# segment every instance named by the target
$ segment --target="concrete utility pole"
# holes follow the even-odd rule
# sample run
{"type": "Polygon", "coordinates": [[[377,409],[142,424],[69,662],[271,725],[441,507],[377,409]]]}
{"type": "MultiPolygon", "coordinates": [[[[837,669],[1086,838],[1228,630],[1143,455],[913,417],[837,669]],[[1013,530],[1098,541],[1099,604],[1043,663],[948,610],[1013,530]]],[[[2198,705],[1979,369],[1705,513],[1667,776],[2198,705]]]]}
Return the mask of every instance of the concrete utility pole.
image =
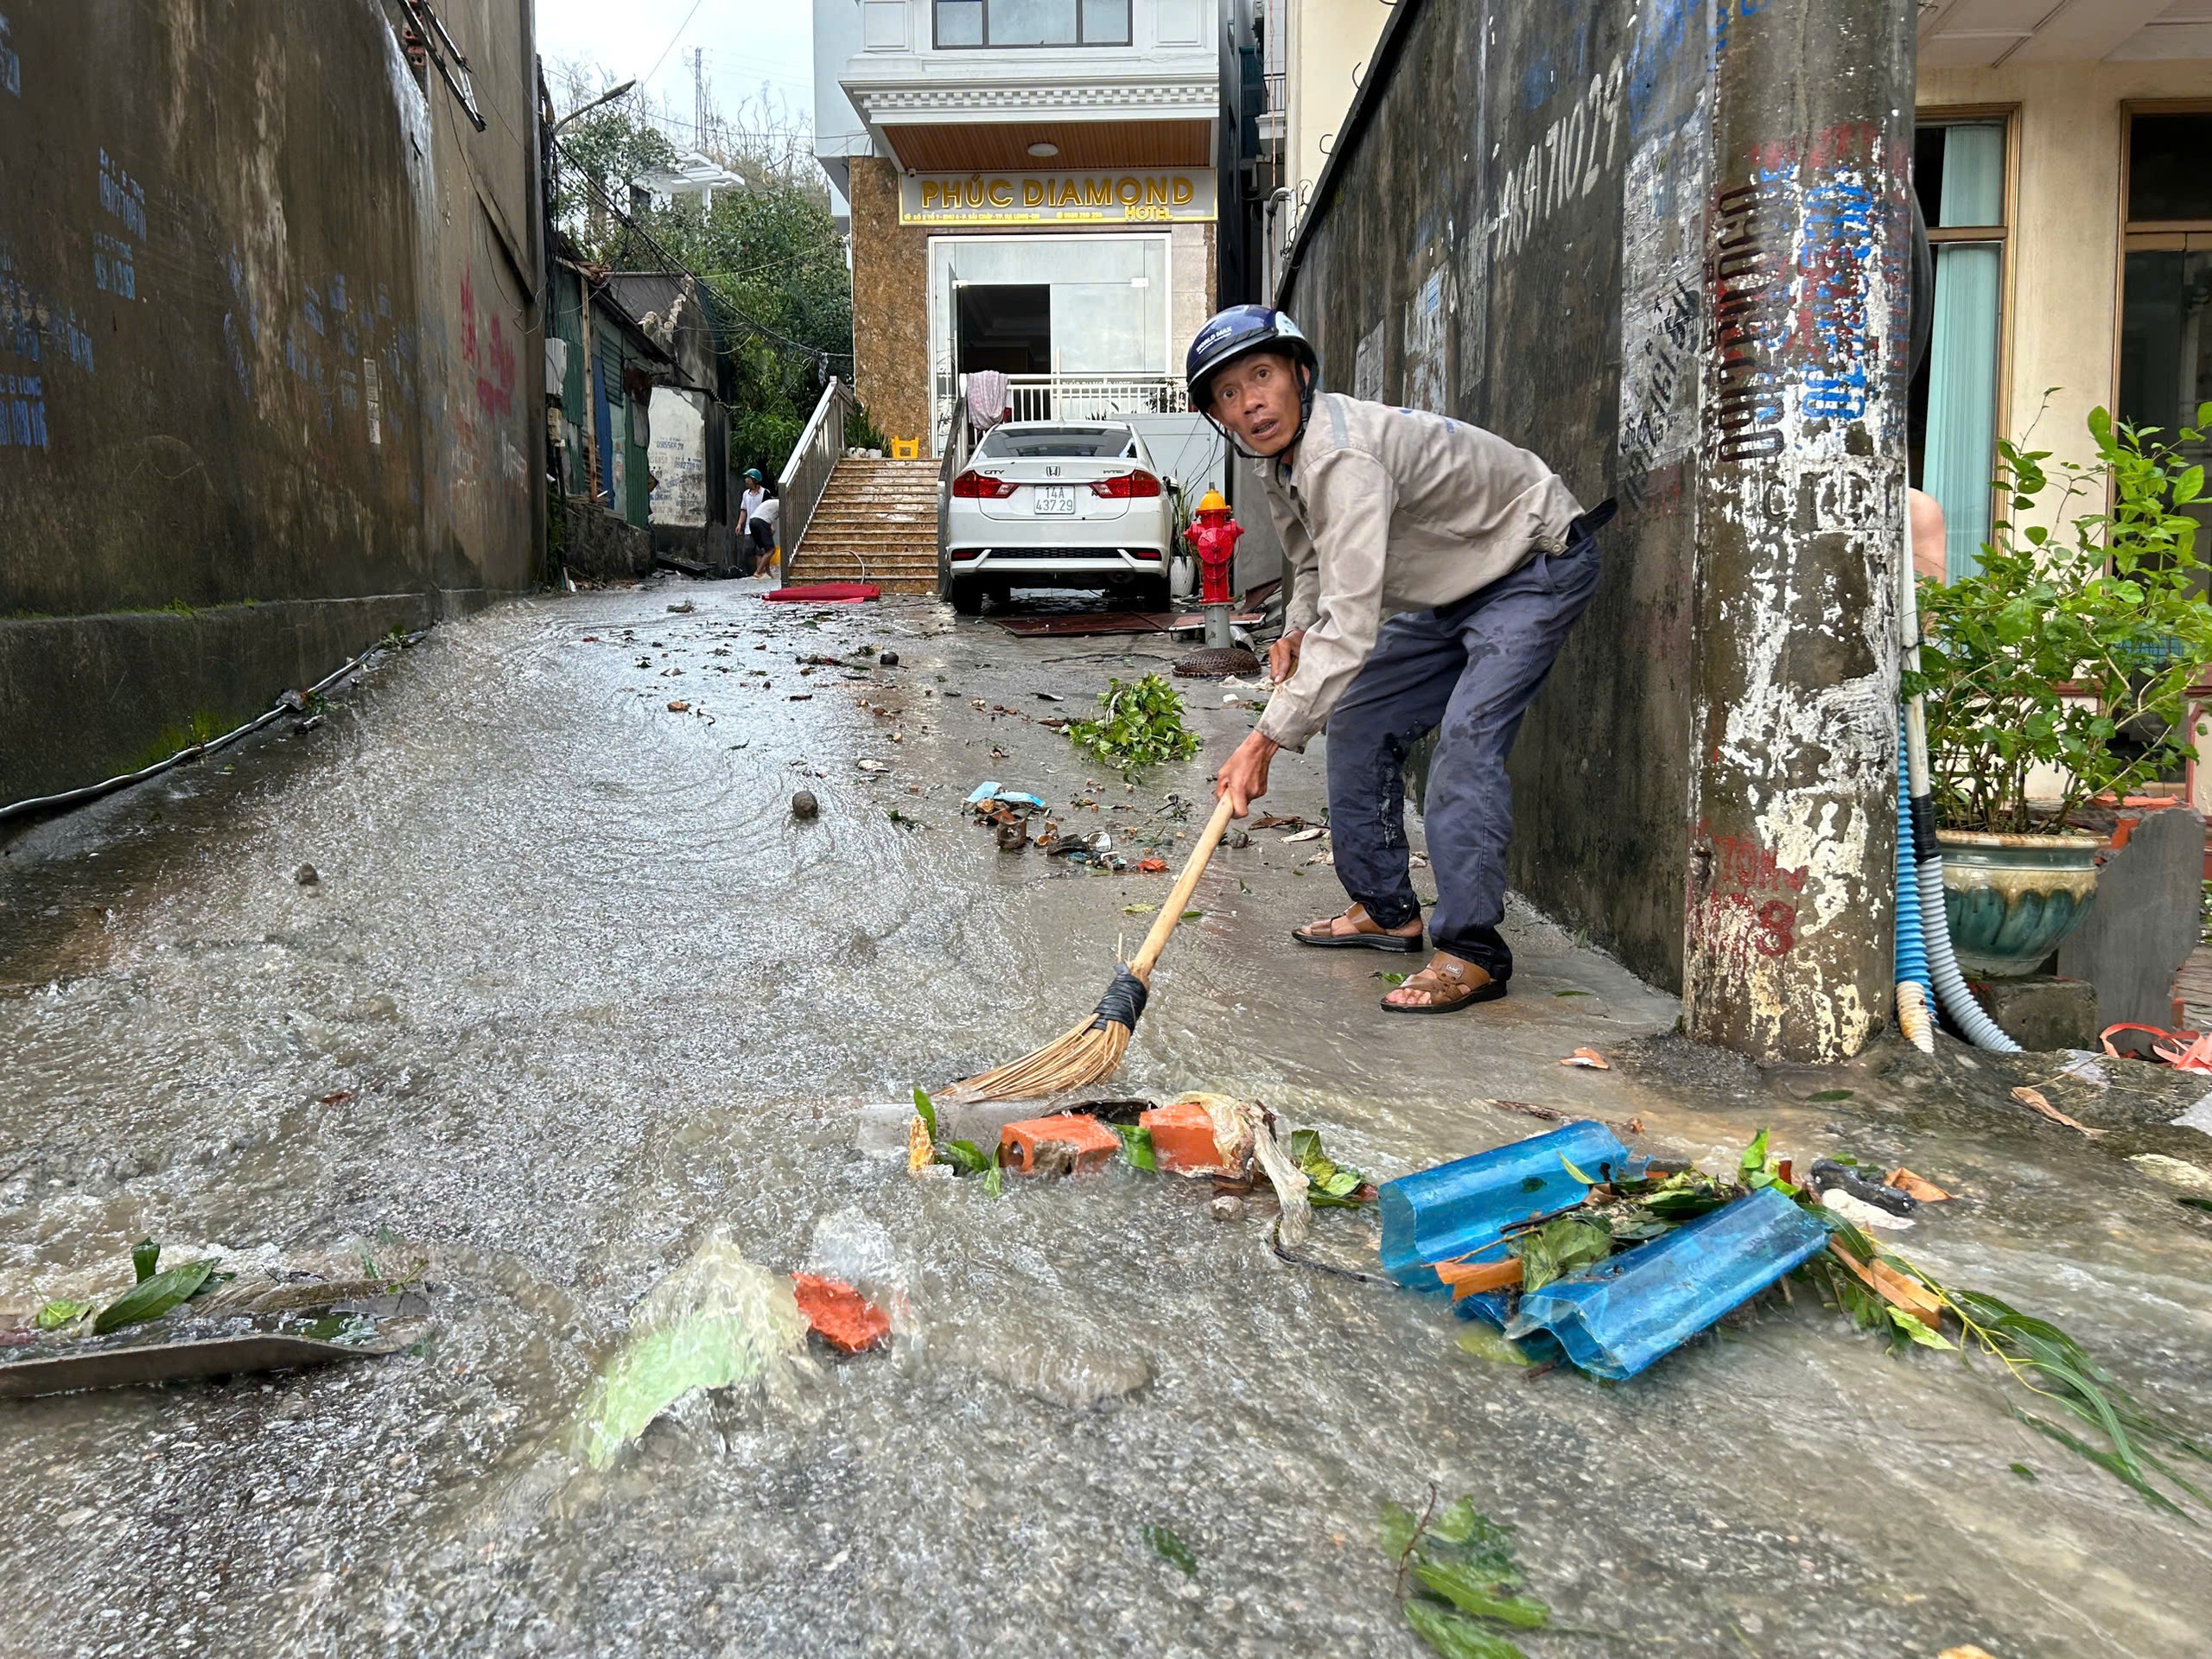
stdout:
{"type": "Polygon", "coordinates": [[[1909,245],[1908,179],[1916,67],[1912,0],[1766,0],[1757,7],[1723,2],[1718,10],[1700,468],[1694,741],[1684,999],[1690,1034],[1761,1058],[1834,1062],[1858,1052],[1887,1020],[1892,992],[1894,801],[1898,675],[1895,593],[1904,518],[1909,245]]]}

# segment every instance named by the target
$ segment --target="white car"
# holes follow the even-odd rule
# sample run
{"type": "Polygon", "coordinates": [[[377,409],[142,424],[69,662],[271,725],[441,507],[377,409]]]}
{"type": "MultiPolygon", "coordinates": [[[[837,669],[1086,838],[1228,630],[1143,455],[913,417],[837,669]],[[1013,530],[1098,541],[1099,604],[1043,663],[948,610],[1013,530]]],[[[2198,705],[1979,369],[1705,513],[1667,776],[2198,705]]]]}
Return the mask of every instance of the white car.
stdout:
{"type": "Polygon", "coordinates": [[[1173,532],[1172,505],[1139,435],[1124,423],[1008,422],[989,430],[951,484],[946,502],[939,592],[964,614],[978,613],[987,594],[1002,606],[1013,587],[1059,587],[1129,591],[1142,609],[1164,610],[1168,603],[1168,560],[1173,532]]]}

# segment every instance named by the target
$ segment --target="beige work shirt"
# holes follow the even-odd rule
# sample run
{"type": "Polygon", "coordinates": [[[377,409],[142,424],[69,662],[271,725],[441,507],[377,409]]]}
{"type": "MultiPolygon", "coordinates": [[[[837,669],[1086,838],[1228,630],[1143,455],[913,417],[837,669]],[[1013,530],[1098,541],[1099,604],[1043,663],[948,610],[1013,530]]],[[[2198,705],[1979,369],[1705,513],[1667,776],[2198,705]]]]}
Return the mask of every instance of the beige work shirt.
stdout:
{"type": "Polygon", "coordinates": [[[1536,553],[1561,551],[1568,526],[1583,508],[1541,459],[1484,429],[1440,416],[1325,393],[1318,396],[1288,467],[1274,458],[1256,463],[1290,573],[1285,631],[1306,630],[1299,665],[1288,682],[1275,690],[1257,728],[1285,748],[1304,750],[1370,653],[1387,615],[1452,603],[1513,571],[1536,553]]]}

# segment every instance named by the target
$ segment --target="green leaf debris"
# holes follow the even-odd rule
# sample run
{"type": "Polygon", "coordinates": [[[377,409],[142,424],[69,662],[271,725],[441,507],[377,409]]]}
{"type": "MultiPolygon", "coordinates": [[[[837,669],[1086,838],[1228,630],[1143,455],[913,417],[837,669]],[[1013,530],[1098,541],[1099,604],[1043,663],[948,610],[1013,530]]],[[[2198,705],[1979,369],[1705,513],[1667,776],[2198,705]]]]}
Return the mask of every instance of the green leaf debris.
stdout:
{"type": "Polygon", "coordinates": [[[1514,1529],[1478,1511],[1471,1497],[1464,1497],[1438,1513],[1433,1490],[1427,1512],[1419,1516],[1391,1502],[1381,1505],[1380,1546],[1397,1564],[1399,1590],[1408,1622],[1430,1648],[1450,1659],[1528,1659],[1525,1651],[1500,1630],[1532,1630],[1554,1629],[1548,1605],[1522,1593],[1524,1577],[1516,1560],[1514,1529]]]}
{"type": "Polygon", "coordinates": [[[1113,677],[1100,696],[1101,713],[1096,718],[1071,721],[1065,731],[1076,746],[1129,779],[1157,763],[1189,759],[1200,748],[1200,739],[1184,725],[1182,699],[1166,680],[1154,673],[1130,685],[1113,677]]]}

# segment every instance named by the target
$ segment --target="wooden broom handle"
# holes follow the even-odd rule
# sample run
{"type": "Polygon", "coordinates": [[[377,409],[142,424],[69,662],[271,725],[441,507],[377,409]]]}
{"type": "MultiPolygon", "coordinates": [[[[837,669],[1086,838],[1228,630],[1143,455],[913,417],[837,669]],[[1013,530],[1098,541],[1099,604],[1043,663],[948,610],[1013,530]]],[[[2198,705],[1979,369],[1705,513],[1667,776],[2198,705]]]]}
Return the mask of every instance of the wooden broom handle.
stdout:
{"type": "Polygon", "coordinates": [[[1200,836],[1157,918],[1128,966],[1130,973],[1148,983],[1149,974],[1178,924],[1198,880],[1230,823],[1234,803],[1224,794],[1200,836]]]}

